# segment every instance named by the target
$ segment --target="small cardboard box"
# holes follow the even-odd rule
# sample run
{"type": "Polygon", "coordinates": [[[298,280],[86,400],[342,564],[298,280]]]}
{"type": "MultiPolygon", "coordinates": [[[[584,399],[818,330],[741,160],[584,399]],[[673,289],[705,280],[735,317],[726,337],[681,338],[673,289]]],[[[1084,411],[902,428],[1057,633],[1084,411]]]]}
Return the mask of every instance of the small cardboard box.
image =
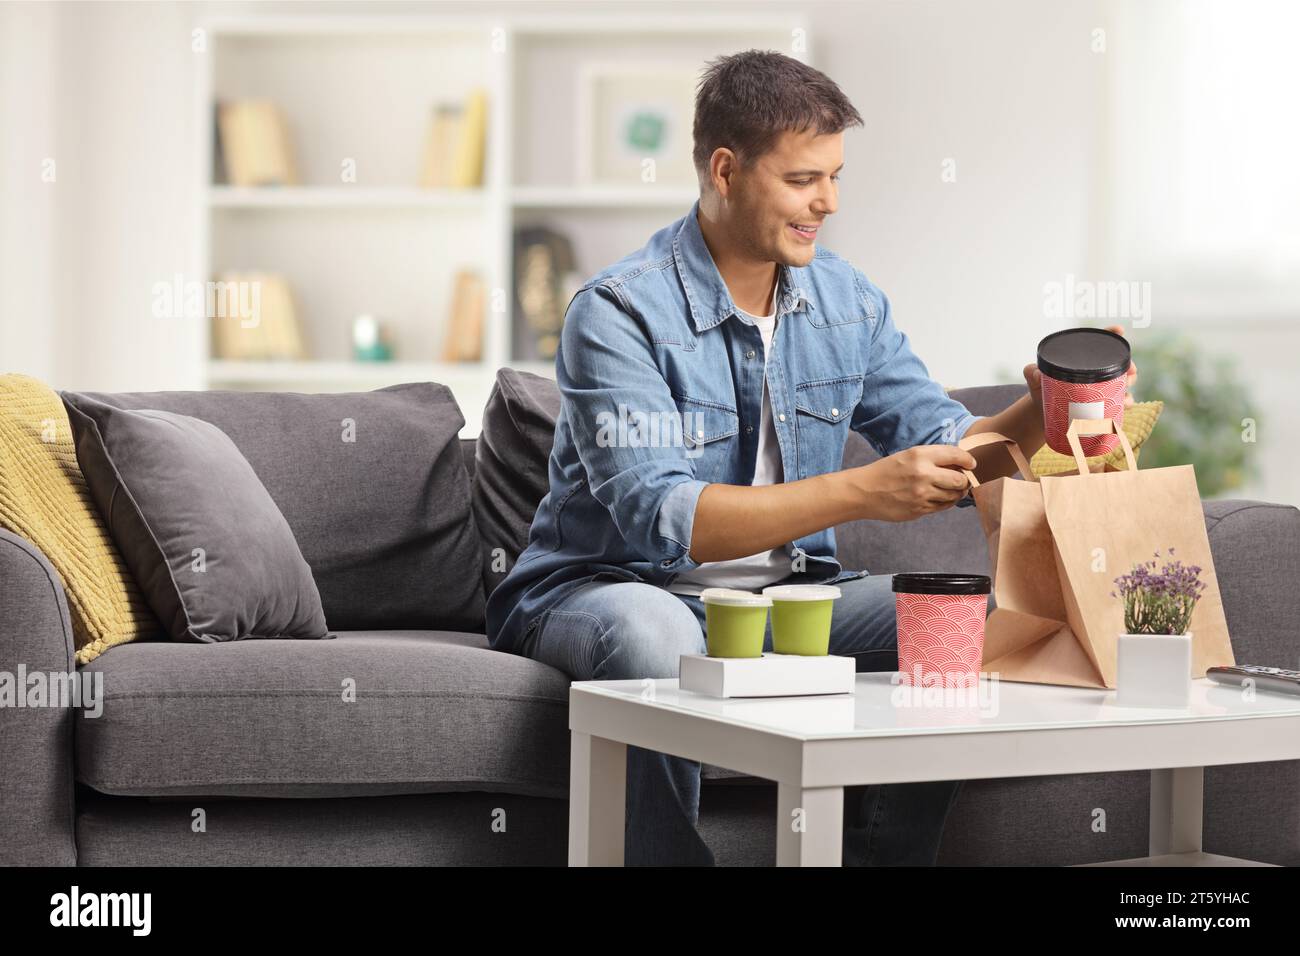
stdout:
{"type": "Polygon", "coordinates": [[[759,658],[714,658],[704,654],[682,655],[680,662],[679,685],[681,689],[720,698],[801,696],[812,695],[853,694],[855,689],[855,662],[853,658],[842,656],[809,656],[765,653],[759,658]]]}

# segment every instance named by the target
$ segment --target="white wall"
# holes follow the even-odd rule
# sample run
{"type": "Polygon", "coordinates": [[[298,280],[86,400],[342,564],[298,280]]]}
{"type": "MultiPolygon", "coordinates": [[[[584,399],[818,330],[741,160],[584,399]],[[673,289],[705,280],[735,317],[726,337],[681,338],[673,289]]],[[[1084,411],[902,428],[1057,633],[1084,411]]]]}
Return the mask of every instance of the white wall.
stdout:
{"type": "Polygon", "coordinates": [[[53,6],[0,4],[0,172],[0,320],[0,370],[24,372],[47,381],[57,379],[58,371],[55,362],[57,311],[54,283],[56,184],[42,181],[45,160],[58,154],[57,144],[54,58],[57,12],[53,6]]]}
{"type": "Polygon", "coordinates": [[[188,269],[197,206],[193,188],[193,94],[189,26],[195,12],[180,4],[0,4],[5,51],[0,101],[5,105],[4,125],[13,135],[6,140],[3,269],[18,280],[0,288],[2,358],[4,369],[38,375],[58,387],[121,390],[194,387],[199,375],[198,329],[193,324],[152,318],[152,284],[188,269]],[[54,159],[55,182],[40,182],[41,162],[54,159]]]}
{"type": "Polygon", "coordinates": [[[1088,273],[1088,239],[1105,91],[1105,59],[1089,53],[1089,33],[1100,17],[1096,4],[997,0],[968,4],[922,1],[865,5],[853,19],[839,5],[819,5],[813,23],[821,67],[845,90],[867,122],[867,129],[847,134],[839,222],[826,230],[825,243],[850,258],[890,297],[896,319],[938,380],[949,386],[987,384],[1001,366],[1018,371],[1034,358],[1035,344],[1050,329],[1042,315],[1043,283],[1070,273],[1088,273]],[[945,159],[953,159],[956,179],[946,183],[941,176],[945,159]]]}

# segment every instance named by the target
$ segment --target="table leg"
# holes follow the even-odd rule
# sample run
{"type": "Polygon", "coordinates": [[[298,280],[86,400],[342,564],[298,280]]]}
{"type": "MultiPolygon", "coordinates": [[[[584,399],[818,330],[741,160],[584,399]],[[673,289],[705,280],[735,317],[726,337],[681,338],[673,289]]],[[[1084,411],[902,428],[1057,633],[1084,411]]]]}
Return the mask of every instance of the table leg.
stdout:
{"type": "Polygon", "coordinates": [[[778,782],[777,827],[777,866],[840,866],[842,862],[844,791],[842,787],[809,788],[778,782]]]}
{"type": "Polygon", "coordinates": [[[1154,856],[1169,854],[1198,852],[1202,850],[1203,797],[1204,771],[1203,767],[1189,767],[1151,770],[1150,806],[1149,855],[1154,856]]]}
{"type": "Polygon", "coordinates": [[[569,866],[622,866],[624,862],[624,842],[626,815],[626,744],[577,732],[571,732],[571,750],[569,816],[569,866]]]}

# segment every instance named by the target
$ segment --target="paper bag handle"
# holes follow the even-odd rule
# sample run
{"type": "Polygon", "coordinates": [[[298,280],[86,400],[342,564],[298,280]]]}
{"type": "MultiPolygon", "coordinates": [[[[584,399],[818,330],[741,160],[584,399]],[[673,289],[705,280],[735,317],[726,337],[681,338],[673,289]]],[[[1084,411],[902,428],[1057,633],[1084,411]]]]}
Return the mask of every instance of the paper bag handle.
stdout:
{"type": "MultiPolygon", "coordinates": [[[[1036,481],[1028,462],[1017,443],[1011,438],[996,432],[982,432],[972,435],[968,435],[959,440],[957,447],[968,450],[990,444],[1001,443],[1005,445],[1008,452],[1015,463],[1022,478],[1027,481],[1036,481]]],[[[973,473],[966,469],[961,469],[973,489],[981,484],[973,473]]]]}
{"type": "Polygon", "coordinates": [[[1113,433],[1117,436],[1124,451],[1128,470],[1137,471],[1136,458],[1130,441],[1121,427],[1117,426],[1112,418],[1100,419],[1072,419],[1067,432],[1067,437],[1080,475],[1090,474],[1078,435],[1104,435],[1113,433]]]}

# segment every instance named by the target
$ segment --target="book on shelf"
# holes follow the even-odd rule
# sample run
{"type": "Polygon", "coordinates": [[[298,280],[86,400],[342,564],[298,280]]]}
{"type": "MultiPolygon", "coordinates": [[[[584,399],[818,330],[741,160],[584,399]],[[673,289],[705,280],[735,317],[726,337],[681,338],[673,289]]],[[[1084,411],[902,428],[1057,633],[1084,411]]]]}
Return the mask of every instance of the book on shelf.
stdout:
{"type": "Polygon", "coordinates": [[[488,110],[486,90],[476,89],[469,94],[463,102],[446,102],[437,104],[432,111],[420,181],[423,188],[474,188],[482,186],[486,141],[488,110]]]}
{"type": "Polygon", "coordinates": [[[422,188],[437,188],[443,185],[444,172],[452,167],[461,111],[459,104],[442,103],[435,107],[431,118],[420,182],[422,188]]]}
{"type": "Polygon", "coordinates": [[[222,162],[228,182],[236,187],[298,185],[298,179],[287,126],[283,113],[275,103],[265,100],[238,100],[218,104],[218,128],[222,162]]]}
{"type": "Polygon", "coordinates": [[[302,360],[306,352],[291,287],[285,277],[275,274],[248,272],[224,272],[214,282],[214,299],[209,304],[209,313],[212,317],[212,353],[215,358],[231,360],[302,360]]]}
{"type": "Polygon", "coordinates": [[[486,286],[480,276],[471,270],[459,270],[456,274],[449,320],[443,347],[442,360],[450,362],[468,362],[482,360],[483,332],[486,308],[486,286]]]}

